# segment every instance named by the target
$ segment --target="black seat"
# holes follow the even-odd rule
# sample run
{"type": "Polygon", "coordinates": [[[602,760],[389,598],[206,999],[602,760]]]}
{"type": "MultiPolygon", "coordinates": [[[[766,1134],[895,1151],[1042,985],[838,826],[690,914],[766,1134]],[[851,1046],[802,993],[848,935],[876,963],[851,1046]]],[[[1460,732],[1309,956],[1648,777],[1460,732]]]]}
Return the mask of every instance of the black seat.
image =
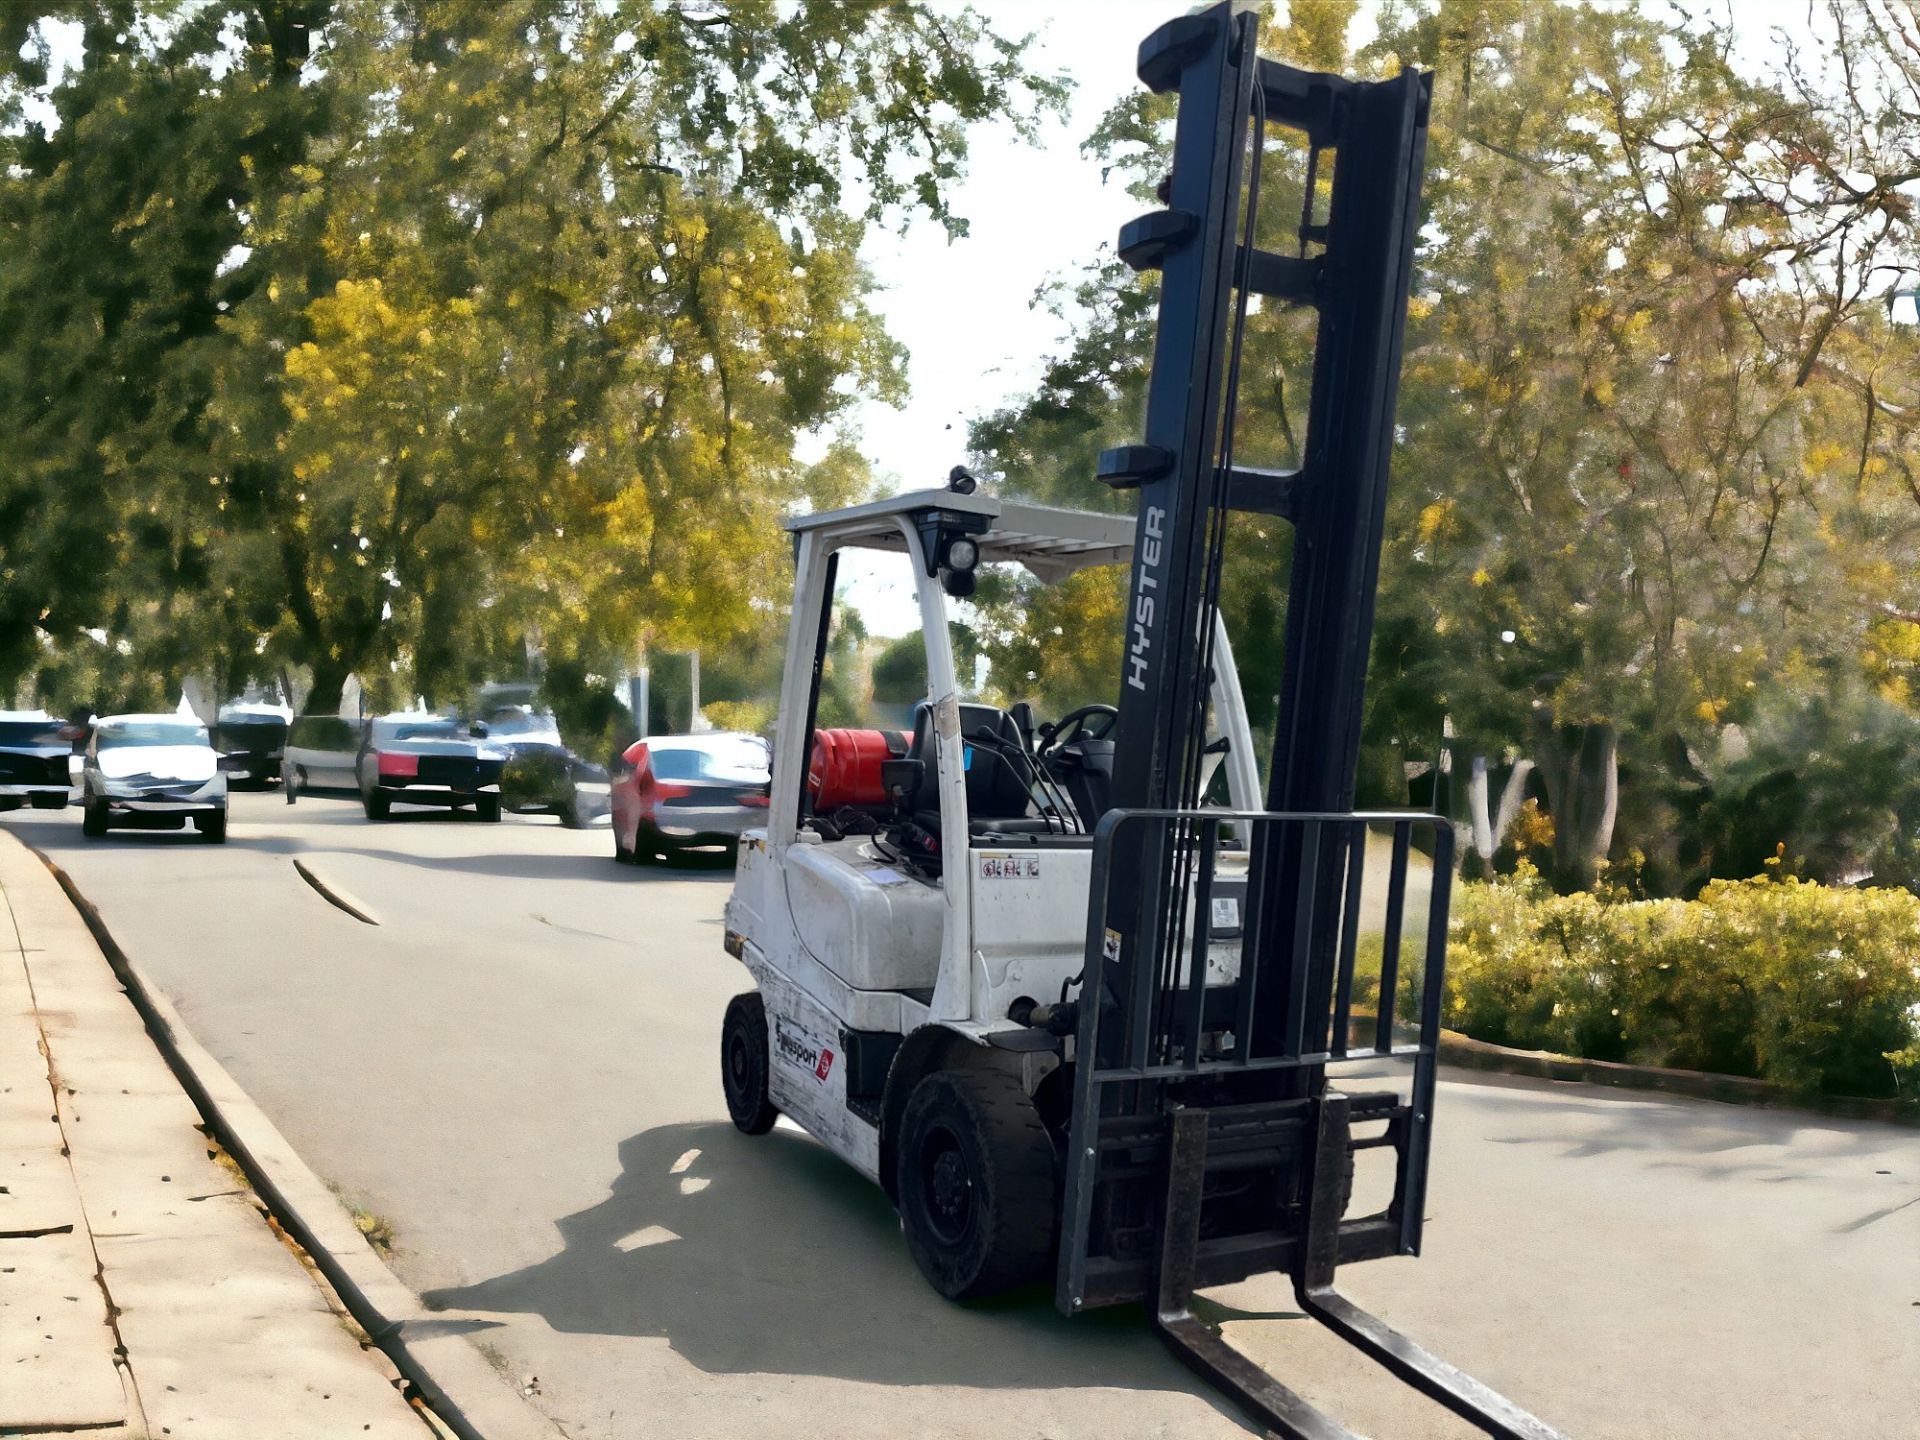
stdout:
{"type": "MultiPolygon", "coordinates": [[[[1059,827],[1059,821],[1032,814],[1033,771],[1017,728],[1008,713],[991,705],[965,703],[958,706],[965,751],[965,778],[970,831],[975,834],[1042,833],[1059,827]]],[[[924,702],[917,706],[907,758],[923,761],[919,788],[906,807],[920,824],[938,833],[939,795],[930,705],[924,702]]]]}

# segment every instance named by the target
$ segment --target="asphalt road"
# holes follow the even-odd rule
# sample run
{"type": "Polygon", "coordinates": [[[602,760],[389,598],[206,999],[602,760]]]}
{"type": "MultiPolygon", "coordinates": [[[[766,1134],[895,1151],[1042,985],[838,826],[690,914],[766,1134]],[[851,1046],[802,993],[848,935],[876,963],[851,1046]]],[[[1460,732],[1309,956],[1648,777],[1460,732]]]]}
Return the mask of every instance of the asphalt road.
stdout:
{"type": "MultiPolygon", "coordinates": [[[[81,840],[78,810],[0,816],[69,871],[188,1022],[322,1176],[394,1229],[398,1273],[470,1334],[575,1437],[1233,1436],[1246,1434],[1125,1312],[1061,1320],[1042,1293],[968,1309],[942,1303],[917,1277],[885,1198],[796,1131],[743,1138],[726,1123],[716,1066],[719,1015],[746,977],[720,949],[727,872],[705,865],[633,870],[613,864],[608,831],[570,832],[545,819],[485,825],[432,813],[374,826],[348,800],[242,795],[225,848],[158,833],[81,840]],[[295,855],[380,921],[366,926],[325,902],[293,869],[295,855]]],[[[1582,1440],[1846,1435],[1904,1440],[1920,1431],[1920,1131],[1538,1083],[1458,1080],[1442,1083],[1426,1258],[1350,1267],[1342,1288],[1582,1440]]],[[[1294,1313],[1286,1285],[1269,1279],[1210,1296],[1232,1339],[1310,1396],[1381,1440],[1472,1433],[1404,1392],[1294,1313]]]]}

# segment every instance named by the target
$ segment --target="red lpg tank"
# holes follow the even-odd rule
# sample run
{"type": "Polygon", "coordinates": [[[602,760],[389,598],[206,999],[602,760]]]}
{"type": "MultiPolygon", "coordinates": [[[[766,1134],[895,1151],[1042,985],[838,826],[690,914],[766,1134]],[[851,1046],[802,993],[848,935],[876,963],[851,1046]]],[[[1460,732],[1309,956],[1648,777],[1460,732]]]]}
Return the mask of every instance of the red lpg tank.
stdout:
{"type": "Polygon", "coordinates": [[[844,806],[882,807],[889,803],[882,781],[882,761],[904,755],[909,741],[905,732],[837,728],[816,730],[808,778],[809,789],[816,810],[825,813],[844,806]]]}

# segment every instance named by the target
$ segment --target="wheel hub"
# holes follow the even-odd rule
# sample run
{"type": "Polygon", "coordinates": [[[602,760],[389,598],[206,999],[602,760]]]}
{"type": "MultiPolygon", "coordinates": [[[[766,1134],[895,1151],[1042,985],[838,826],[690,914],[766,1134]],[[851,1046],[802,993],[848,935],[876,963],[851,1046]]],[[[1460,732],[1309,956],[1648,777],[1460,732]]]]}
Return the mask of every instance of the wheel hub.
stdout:
{"type": "Polygon", "coordinates": [[[727,1051],[729,1075],[736,1089],[743,1089],[748,1068],[745,1040],[736,1034],[727,1051]]]}
{"type": "Polygon", "coordinates": [[[955,1237],[965,1229],[972,1202],[972,1183],[965,1160],[956,1148],[946,1148],[935,1157],[931,1168],[930,1187],[933,1215],[943,1233],[955,1237]]]}

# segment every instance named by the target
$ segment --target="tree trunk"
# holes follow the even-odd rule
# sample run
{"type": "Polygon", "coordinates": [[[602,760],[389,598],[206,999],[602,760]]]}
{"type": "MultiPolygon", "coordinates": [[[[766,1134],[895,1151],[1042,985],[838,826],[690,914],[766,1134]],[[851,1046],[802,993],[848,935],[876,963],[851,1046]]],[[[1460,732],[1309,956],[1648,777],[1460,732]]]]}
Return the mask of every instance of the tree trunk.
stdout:
{"type": "Polygon", "coordinates": [[[1618,802],[1617,730],[1609,721],[1557,727],[1543,708],[1536,722],[1536,758],[1548,795],[1554,826],[1551,882],[1560,893],[1592,889],[1610,849],[1618,802]]]}
{"type": "Polygon", "coordinates": [[[1472,760],[1467,788],[1467,797],[1473,848],[1484,863],[1492,861],[1497,842],[1489,810],[1489,786],[1487,761],[1485,755],[1475,755],[1472,760]]]}
{"type": "Polygon", "coordinates": [[[1512,825],[1525,801],[1526,782],[1535,766],[1534,760],[1523,758],[1517,761],[1506,782],[1493,824],[1493,833],[1496,845],[1502,841],[1512,825]]]}
{"type": "Polygon", "coordinates": [[[328,657],[323,657],[314,661],[312,685],[301,709],[301,714],[332,716],[338,713],[350,669],[344,660],[328,657]]]}

